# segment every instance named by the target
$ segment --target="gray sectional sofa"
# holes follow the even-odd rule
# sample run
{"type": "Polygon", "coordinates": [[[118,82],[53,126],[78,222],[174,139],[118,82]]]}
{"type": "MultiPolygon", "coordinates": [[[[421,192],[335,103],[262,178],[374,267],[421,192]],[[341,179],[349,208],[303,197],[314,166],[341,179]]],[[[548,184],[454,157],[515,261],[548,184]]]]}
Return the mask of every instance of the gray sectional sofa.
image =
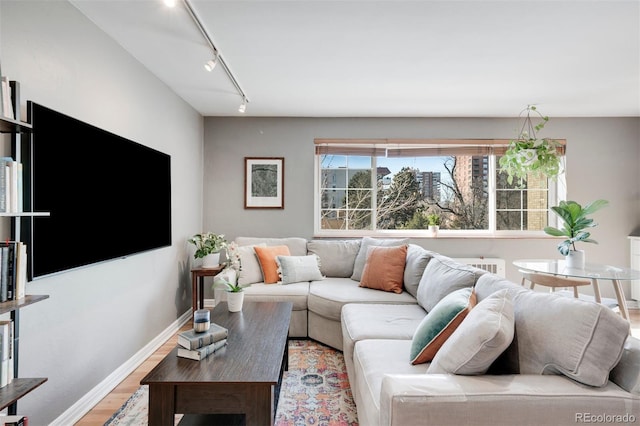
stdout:
{"type": "Polygon", "coordinates": [[[266,301],[285,300],[294,302],[290,337],[310,338],[343,351],[348,374],[361,425],[573,425],[583,423],[614,424],[640,424],[640,340],[629,336],[629,323],[605,306],[549,293],[535,292],[495,275],[461,263],[403,240],[364,238],[360,240],[307,240],[300,238],[261,238],[239,237],[235,241],[245,249],[240,280],[244,282],[246,300],[266,301]],[[323,279],[289,283],[266,284],[259,281],[259,264],[250,251],[256,246],[287,246],[291,256],[317,256],[323,279]],[[359,279],[367,265],[367,254],[371,254],[371,247],[407,246],[401,293],[361,287],[359,279]],[[411,363],[418,336],[431,327],[448,300],[462,293],[473,294],[461,320],[428,362],[411,363]]]}

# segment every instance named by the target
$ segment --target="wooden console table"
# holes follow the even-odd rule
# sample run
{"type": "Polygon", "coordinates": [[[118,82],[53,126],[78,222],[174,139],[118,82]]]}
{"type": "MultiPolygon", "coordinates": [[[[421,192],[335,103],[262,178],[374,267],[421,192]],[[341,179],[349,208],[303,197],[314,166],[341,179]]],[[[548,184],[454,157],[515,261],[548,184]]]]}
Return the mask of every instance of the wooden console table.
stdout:
{"type": "Polygon", "coordinates": [[[194,313],[198,308],[198,301],[199,300],[200,309],[204,308],[204,277],[212,277],[220,273],[224,269],[224,265],[219,265],[213,268],[205,268],[199,267],[191,270],[192,278],[192,307],[194,313]]]}

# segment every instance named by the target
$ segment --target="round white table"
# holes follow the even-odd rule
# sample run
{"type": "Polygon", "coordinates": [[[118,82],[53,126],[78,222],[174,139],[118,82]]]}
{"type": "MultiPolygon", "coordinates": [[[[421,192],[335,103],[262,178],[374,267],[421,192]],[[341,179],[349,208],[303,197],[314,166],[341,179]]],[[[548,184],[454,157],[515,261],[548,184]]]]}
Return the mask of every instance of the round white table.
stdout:
{"type": "Polygon", "coordinates": [[[596,302],[601,303],[601,297],[598,280],[609,280],[612,282],[622,317],[629,320],[628,310],[626,304],[626,299],[620,283],[621,280],[635,280],[640,279],[640,271],[632,269],[601,264],[587,263],[584,268],[568,268],[564,260],[550,259],[522,259],[513,261],[513,265],[523,270],[559,276],[589,279],[592,284],[596,302]]]}

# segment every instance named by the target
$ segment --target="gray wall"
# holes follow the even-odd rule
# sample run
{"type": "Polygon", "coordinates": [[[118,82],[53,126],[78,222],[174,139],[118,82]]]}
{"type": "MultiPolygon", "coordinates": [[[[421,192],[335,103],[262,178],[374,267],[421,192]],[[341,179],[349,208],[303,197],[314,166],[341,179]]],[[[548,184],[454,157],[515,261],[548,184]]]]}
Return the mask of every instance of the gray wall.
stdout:
{"type": "MultiPolygon", "coordinates": [[[[518,119],[476,118],[390,118],[386,119],[328,118],[229,118],[209,117],[205,119],[204,224],[206,229],[224,233],[231,239],[237,236],[292,236],[313,238],[314,138],[511,138],[519,125],[518,119]],[[243,198],[244,156],[285,156],[285,210],[245,210],[243,198]]],[[[629,243],[627,237],[640,223],[639,181],[638,162],[640,158],[640,118],[552,118],[544,131],[544,136],[567,139],[567,198],[583,203],[602,198],[608,199],[612,205],[593,216],[599,223],[592,235],[600,245],[584,244],[588,261],[629,267],[629,243]]],[[[510,262],[519,258],[561,258],[556,249],[557,241],[549,237],[535,238],[442,238],[434,239],[417,239],[413,242],[430,249],[455,257],[498,257],[506,259],[508,278],[518,281],[520,276],[510,262]]],[[[601,284],[603,295],[611,297],[615,294],[609,283],[601,284]]],[[[630,297],[629,284],[624,282],[625,294],[630,297]]]]}
{"type": "MultiPolygon", "coordinates": [[[[1,26],[0,41],[3,74],[21,82],[23,101],[29,99],[171,155],[172,167],[173,246],[33,281],[27,285],[27,292],[33,294],[50,294],[50,299],[22,310],[20,375],[24,377],[48,377],[48,382],[19,401],[19,411],[28,415],[33,426],[49,424],[165,329],[190,308],[190,255],[185,238],[200,230],[202,221],[202,155],[203,121],[201,116],[66,1],[3,1],[0,5],[1,26]]],[[[95,223],[95,228],[87,229],[83,241],[72,241],[60,246],[60,250],[86,250],[110,237],[101,233],[100,223],[95,223]]],[[[127,206],[123,204],[121,215],[112,220],[127,220],[127,206]]],[[[60,161],[60,167],[71,167],[62,156],[51,161],[60,161]]],[[[60,144],[64,145],[64,129],[60,129],[60,144]]]]}

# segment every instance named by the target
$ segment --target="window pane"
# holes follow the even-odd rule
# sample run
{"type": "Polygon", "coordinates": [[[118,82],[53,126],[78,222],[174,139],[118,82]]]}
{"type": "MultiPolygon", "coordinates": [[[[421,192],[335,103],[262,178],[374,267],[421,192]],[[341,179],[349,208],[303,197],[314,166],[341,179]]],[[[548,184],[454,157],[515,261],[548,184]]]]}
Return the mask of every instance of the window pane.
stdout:
{"type": "Polygon", "coordinates": [[[346,229],[346,222],[344,219],[344,211],[336,210],[321,210],[321,229],[346,229]]]}
{"type": "Polygon", "coordinates": [[[321,190],[321,208],[325,209],[328,208],[328,209],[345,208],[346,206],[346,190],[341,190],[330,189],[328,190],[321,190]]]}
{"type": "Polygon", "coordinates": [[[547,224],[548,216],[549,190],[547,178],[531,174],[522,183],[516,182],[510,185],[506,181],[506,175],[497,171],[496,178],[496,212],[497,222],[496,226],[498,230],[542,230],[547,224]]]}
{"type": "Polygon", "coordinates": [[[371,174],[371,167],[372,161],[370,157],[350,156],[322,155],[321,160],[320,204],[321,208],[321,229],[372,229],[372,202],[373,196],[371,174]]]}
{"type": "Polygon", "coordinates": [[[428,229],[427,215],[433,213],[439,214],[441,218],[440,229],[488,229],[488,156],[446,156],[438,157],[413,157],[377,158],[378,193],[377,198],[377,229],[428,229]]]}

